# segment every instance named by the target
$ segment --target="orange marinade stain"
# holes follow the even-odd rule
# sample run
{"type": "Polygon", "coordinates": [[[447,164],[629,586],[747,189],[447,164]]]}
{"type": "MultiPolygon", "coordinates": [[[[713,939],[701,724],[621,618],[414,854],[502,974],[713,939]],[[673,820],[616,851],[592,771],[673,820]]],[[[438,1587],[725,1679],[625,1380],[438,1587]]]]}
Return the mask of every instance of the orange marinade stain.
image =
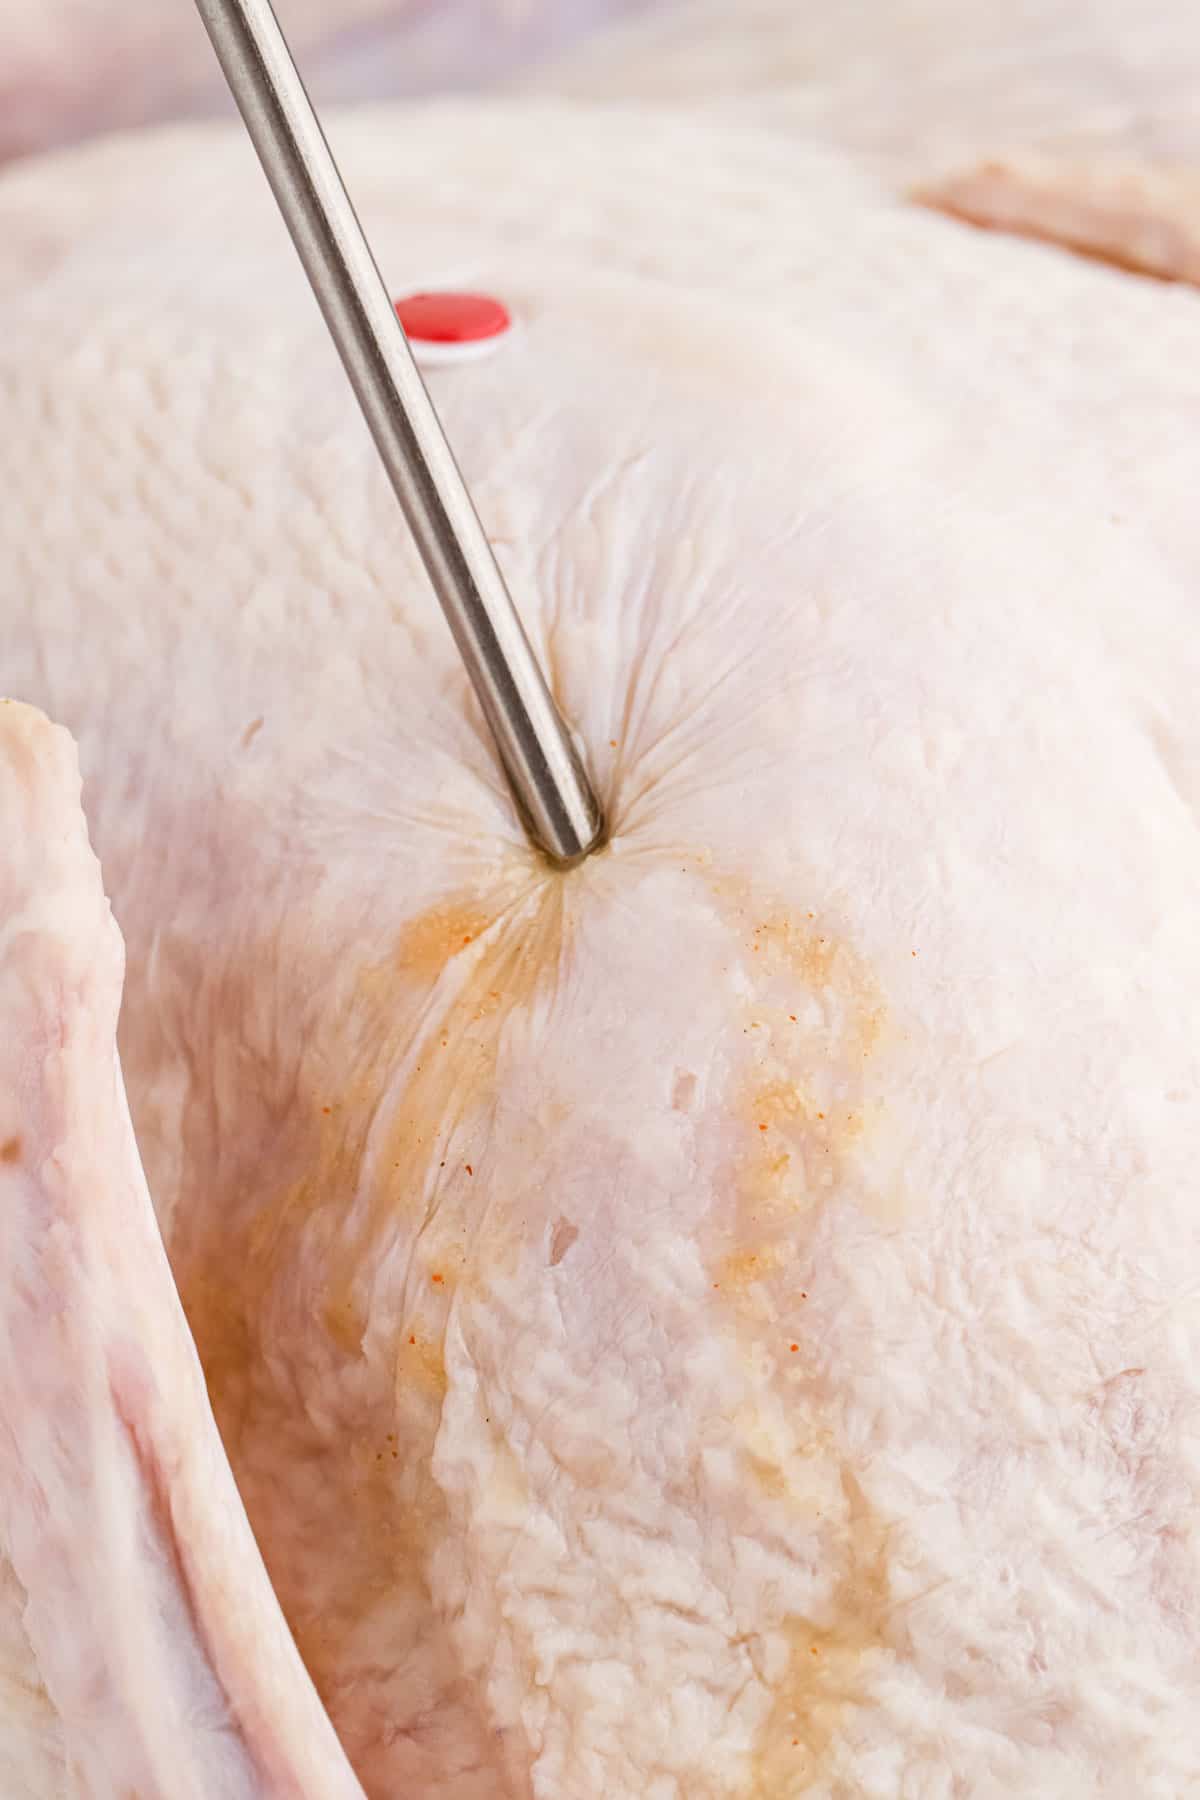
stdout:
{"type": "Polygon", "coordinates": [[[814,1536],[837,1573],[831,1608],[822,1622],[796,1617],[784,1625],[793,1650],[783,1677],[773,1684],[773,1709],[759,1737],[741,1800],[771,1800],[818,1789],[838,1762],[842,1732],[860,1695],[869,1704],[871,1669],[884,1657],[889,1609],[886,1529],[874,1516],[854,1480],[849,1458],[824,1416],[819,1377],[805,1367],[802,1344],[787,1333],[812,1272],[810,1245],[824,1204],[847,1199],[872,1210],[886,1201],[869,1190],[858,1150],[879,1112],[883,1076],[876,1068],[888,1015],[874,973],[825,917],[765,905],[747,884],[727,880],[716,889],[726,904],[745,982],[741,1064],[720,1103],[744,1129],[731,1135],[726,1192],[732,1200],[716,1241],[711,1283],[716,1305],[727,1310],[736,1351],[754,1358],[774,1340],[784,1354],[774,1359],[782,1380],[785,1363],[789,1414],[808,1420],[806,1457],[840,1471],[847,1512],[839,1523],[809,1511],[788,1470],[762,1455],[752,1407],[748,1409],[742,1446],[747,1468],[782,1531],[814,1536]]]}
{"type": "Polygon", "coordinates": [[[394,965],[409,977],[430,979],[440,976],[457,954],[485,933],[493,920],[477,902],[457,901],[434,907],[410,922],[401,934],[394,955],[394,965]]]}
{"type": "Polygon", "coordinates": [[[871,1706],[871,1674],[886,1667],[893,1605],[886,1548],[890,1535],[886,1521],[872,1508],[845,1464],[842,1482],[846,1501],[841,1572],[833,1606],[834,1622],[825,1628],[798,1616],[785,1627],[792,1648],[783,1680],[776,1687],[772,1712],[759,1737],[742,1800],[774,1800],[798,1792],[822,1791],[835,1766],[841,1771],[839,1748],[856,1708],[871,1706]],[[803,1790],[793,1787],[798,1772],[805,1778],[803,1790]]]}
{"type": "MultiPolygon", "coordinates": [[[[457,1133],[474,1134],[481,1149],[492,1114],[502,1027],[555,971],[562,912],[557,883],[522,867],[494,881],[495,900],[448,899],[407,923],[387,953],[355,967],[331,961],[308,921],[273,955],[290,957],[313,989],[323,983],[330,1000],[311,1037],[297,1048],[288,1089],[267,1120],[278,1154],[237,1168],[226,1206],[181,1206],[177,1274],[223,1436],[287,1616],[319,1687],[336,1679],[354,1634],[385,1592],[407,1595],[419,1609],[428,1558],[446,1530],[445,1503],[429,1470],[447,1384],[443,1340],[450,1288],[473,1277],[462,1221],[471,1184],[460,1178],[447,1193],[443,1165],[457,1133]],[[404,1356],[378,1380],[363,1359],[372,1296],[363,1277],[379,1264],[379,1245],[399,1235],[412,1245],[413,1272],[425,1271],[395,1329],[404,1356]],[[302,1335],[331,1377],[340,1368],[355,1372],[338,1418],[303,1422],[283,1464],[272,1437],[291,1408],[287,1342],[302,1335]],[[348,1544],[335,1608],[313,1610],[303,1559],[293,1553],[298,1526],[318,1533],[335,1516],[348,1544]],[[396,1432],[396,1455],[376,1462],[383,1431],[396,1432]],[[452,1054],[431,1054],[441,1038],[453,1039],[452,1054]],[[331,1070],[342,1086],[330,1093],[331,1070]]],[[[229,1016],[253,1016],[262,962],[247,952],[227,980],[224,1000],[229,1016]]],[[[469,1753],[484,1757],[486,1733],[469,1753]]],[[[244,1120],[259,1124],[249,1100],[244,1120]]]]}

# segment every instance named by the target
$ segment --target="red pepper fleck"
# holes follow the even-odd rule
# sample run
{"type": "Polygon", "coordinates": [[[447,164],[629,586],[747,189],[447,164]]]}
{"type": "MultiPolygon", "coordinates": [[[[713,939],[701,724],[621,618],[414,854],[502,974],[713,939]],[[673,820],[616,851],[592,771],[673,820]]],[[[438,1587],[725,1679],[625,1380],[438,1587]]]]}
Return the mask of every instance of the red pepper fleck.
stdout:
{"type": "Polygon", "coordinates": [[[445,1281],[443,1275],[439,1273],[434,1273],[431,1278],[434,1284],[441,1284],[445,1281]]]}
{"type": "Polygon", "coordinates": [[[768,1128],[768,1124],[760,1122],[757,1128],[762,1132],[766,1132],[768,1128]]]}
{"type": "Polygon", "coordinates": [[[331,1106],[325,1106],[321,1109],[324,1115],[330,1115],[332,1110],[331,1106]]]}
{"type": "Polygon", "coordinates": [[[795,1353],[798,1352],[799,1347],[798,1343],[793,1342],[790,1346],[791,1353],[795,1353]]]}
{"type": "Polygon", "coordinates": [[[468,1176],[473,1176],[473,1167],[468,1162],[465,1166],[468,1176]]]}
{"type": "Polygon", "coordinates": [[[410,1335],[409,1342],[410,1345],[415,1345],[416,1341],[415,1336],[410,1335]]]}

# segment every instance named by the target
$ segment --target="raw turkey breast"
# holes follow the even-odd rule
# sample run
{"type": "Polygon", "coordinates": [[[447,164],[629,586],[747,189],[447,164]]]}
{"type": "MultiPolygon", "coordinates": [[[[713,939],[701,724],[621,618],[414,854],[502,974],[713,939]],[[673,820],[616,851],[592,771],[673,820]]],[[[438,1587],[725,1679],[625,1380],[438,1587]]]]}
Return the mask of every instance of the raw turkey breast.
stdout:
{"type": "MultiPolygon", "coordinates": [[[[518,103],[333,119],[330,130],[394,288],[465,285],[503,296],[517,327],[492,359],[429,377],[487,526],[610,808],[610,848],[564,878],[526,850],[448,637],[246,144],[235,132],[180,130],[12,170],[0,185],[4,685],[76,734],[92,835],[129,951],[120,1043],[138,1145],[225,1449],[287,1624],[365,1792],[459,1800],[895,1800],[897,1794],[1177,1800],[1200,1781],[1196,1145],[1200,753],[1194,613],[1200,325],[1195,299],[903,206],[827,152],[626,108],[518,103]]],[[[50,1796],[68,1730],[75,1792],[111,1794],[105,1747],[154,1705],[90,1600],[92,1575],[25,1553],[57,1456],[46,1409],[6,1461],[10,1675],[1,1741],[45,1746],[25,1791],[50,1796]],[[86,1716],[61,1681],[72,1654],[94,1671],[86,1716]]],[[[250,1740],[231,1687],[229,1751],[264,1793],[290,1792],[253,1745],[321,1741],[219,1473],[179,1543],[212,1638],[158,1625],[172,1694],[214,1666],[248,1592],[262,1611],[263,1736],[250,1740]]],[[[131,1259],[155,1259],[132,1172],[92,1220],[93,1261],[59,1296],[62,1339],[31,1339],[30,1370],[89,1430],[75,1454],[130,1535],[157,1524],[106,1397],[67,1352],[110,1319],[131,1259]]],[[[160,1261],[153,1290],[123,1321],[129,1359],[163,1370],[143,1404],[161,1441],[221,1468],[160,1261]]],[[[116,957],[89,864],[86,904],[61,915],[61,960],[98,973],[110,1017],[116,957]]],[[[14,1133],[33,1133],[54,1050],[24,1009],[14,1133]]],[[[114,1110],[89,1101],[89,1158],[136,1170],[114,1110]]],[[[80,1095],[118,1093],[100,1019],[80,1051],[80,1095]]],[[[83,830],[51,767],[30,833],[83,830]]],[[[180,1766],[200,1793],[217,1746],[202,1728],[179,1734],[180,1766]]],[[[46,1227],[29,1203],[5,1216],[23,1259],[46,1227]]],[[[31,1301],[8,1287],[3,1328],[18,1329],[31,1301]]],[[[38,969],[9,927],[8,969],[38,969]]]]}

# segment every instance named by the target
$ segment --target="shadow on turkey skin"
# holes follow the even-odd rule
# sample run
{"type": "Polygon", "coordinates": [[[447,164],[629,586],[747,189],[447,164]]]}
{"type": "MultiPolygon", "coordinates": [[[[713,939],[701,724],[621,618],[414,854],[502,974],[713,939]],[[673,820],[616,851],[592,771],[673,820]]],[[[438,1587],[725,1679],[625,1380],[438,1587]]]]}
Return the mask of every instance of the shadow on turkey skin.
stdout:
{"type": "MultiPolygon", "coordinates": [[[[8,683],[77,733],[94,837],[130,951],[121,1046],[140,1145],[223,1440],[285,1616],[365,1791],[453,1796],[891,1796],[903,1791],[1174,1796],[1196,1775],[1193,1200],[1197,668],[1186,625],[1198,538],[1182,423],[1195,412],[1200,323],[1184,299],[870,198],[838,165],[744,134],[550,105],[338,122],[335,139],[393,285],[482,285],[511,304],[520,329],[491,361],[430,378],[479,507],[611,811],[611,847],[567,878],[546,873],[524,847],[442,623],[240,139],[184,132],[21,171],[0,188],[7,254],[2,522],[19,580],[5,606],[8,683]],[[416,138],[445,146],[434,185],[400,177],[416,138]],[[511,181],[480,194],[501,128],[511,181]],[[545,143],[571,156],[571,206],[545,143]]],[[[106,1793],[97,1720],[62,1703],[77,1765],[106,1793]]]]}

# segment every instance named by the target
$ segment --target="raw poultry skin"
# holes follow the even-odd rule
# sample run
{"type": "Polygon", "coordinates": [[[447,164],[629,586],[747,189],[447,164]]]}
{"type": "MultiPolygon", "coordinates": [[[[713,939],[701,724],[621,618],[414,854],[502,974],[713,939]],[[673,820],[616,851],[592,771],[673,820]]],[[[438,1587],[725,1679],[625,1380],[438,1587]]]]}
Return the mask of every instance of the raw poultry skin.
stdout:
{"type": "MultiPolygon", "coordinates": [[[[367,1794],[463,1800],[842,1800],[947,1795],[1169,1800],[1197,1790],[1197,998],[1196,453],[1200,320],[1192,299],[887,202],[829,155],[648,114],[524,103],[335,121],[336,143],[395,287],[465,283],[503,294],[520,328],[492,361],[430,377],[489,529],[611,807],[611,848],[565,879],[538,868],[522,844],[447,637],[243,142],[219,130],[101,148],[10,174],[0,188],[5,682],[78,736],[92,833],[129,951],[121,1046],[141,1152],[224,1442],[285,1615],[367,1794]]],[[[103,1761],[105,1723],[67,1699],[61,1717],[86,1793],[120,1793],[103,1761]]],[[[36,1648],[13,1664],[12,1734],[54,1693],[36,1648]]],[[[107,1637],[71,1620],[103,1664],[107,1637]]],[[[62,1793],[49,1767],[25,1791],[62,1793]]]]}

